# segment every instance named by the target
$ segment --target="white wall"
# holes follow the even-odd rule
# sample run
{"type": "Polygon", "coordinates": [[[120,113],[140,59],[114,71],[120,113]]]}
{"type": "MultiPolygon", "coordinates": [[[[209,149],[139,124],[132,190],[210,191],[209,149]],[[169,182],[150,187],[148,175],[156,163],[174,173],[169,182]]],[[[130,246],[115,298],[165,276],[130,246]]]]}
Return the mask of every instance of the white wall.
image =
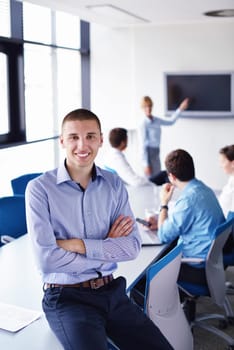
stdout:
{"type": "MultiPolygon", "coordinates": [[[[92,79],[92,93],[91,97],[92,108],[100,117],[104,124],[104,130],[116,126],[122,126],[132,129],[136,127],[143,117],[139,107],[141,97],[147,94],[151,96],[155,104],[153,112],[157,115],[164,115],[163,72],[167,71],[218,70],[234,70],[234,47],[233,43],[234,29],[234,22],[225,23],[218,20],[217,24],[194,24],[152,27],[141,27],[133,29],[111,29],[95,25],[91,25],[92,79]]],[[[182,118],[173,126],[163,128],[161,150],[162,161],[169,151],[179,147],[188,150],[194,158],[197,176],[215,189],[221,188],[226,180],[225,176],[219,168],[218,159],[218,150],[223,146],[234,142],[234,119],[186,119],[182,118]]],[[[128,153],[132,163],[137,170],[141,170],[138,144],[131,143],[128,153]]]]}

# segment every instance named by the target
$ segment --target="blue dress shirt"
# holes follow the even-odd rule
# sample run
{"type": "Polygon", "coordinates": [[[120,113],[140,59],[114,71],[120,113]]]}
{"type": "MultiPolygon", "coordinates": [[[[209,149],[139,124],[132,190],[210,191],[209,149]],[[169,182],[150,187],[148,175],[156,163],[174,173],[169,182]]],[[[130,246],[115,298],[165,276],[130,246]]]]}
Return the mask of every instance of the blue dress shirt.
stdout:
{"type": "Polygon", "coordinates": [[[132,231],[127,237],[111,238],[106,237],[113,223],[120,214],[133,217],[128,200],[128,195],[124,185],[118,176],[95,166],[95,174],[85,190],[71,179],[63,163],[58,169],[49,171],[29,182],[26,191],[26,207],[28,231],[32,241],[39,268],[42,273],[43,281],[49,283],[72,284],[98,277],[97,271],[101,272],[103,276],[111,274],[117,267],[117,262],[134,259],[140,251],[141,241],[136,223],[135,223],[132,231]],[[83,240],[86,250],[86,255],[67,251],[59,247],[56,243],[56,239],[68,239],[70,238],[79,238],[83,240]]]}
{"type": "Polygon", "coordinates": [[[147,166],[148,163],[147,150],[147,147],[158,148],[160,148],[161,136],[161,126],[166,125],[171,125],[175,123],[179,116],[181,112],[179,108],[172,114],[171,118],[165,119],[164,119],[152,116],[152,119],[145,117],[145,118],[142,125],[141,130],[143,145],[143,160],[147,166]]]}
{"type": "Polygon", "coordinates": [[[196,179],[192,179],[185,187],[171,212],[158,230],[158,235],[161,241],[166,243],[170,242],[179,237],[179,242],[182,242],[183,246],[182,251],[184,257],[192,257],[205,259],[214,236],[214,230],[225,220],[223,212],[213,191],[203,183],[196,179]]]}

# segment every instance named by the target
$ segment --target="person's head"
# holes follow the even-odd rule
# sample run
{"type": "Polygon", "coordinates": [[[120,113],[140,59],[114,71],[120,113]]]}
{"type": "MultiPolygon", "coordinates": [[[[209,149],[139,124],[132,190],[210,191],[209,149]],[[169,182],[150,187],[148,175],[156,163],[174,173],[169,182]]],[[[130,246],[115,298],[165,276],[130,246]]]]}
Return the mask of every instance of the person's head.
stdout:
{"type": "Polygon", "coordinates": [[[223,168],[224,172],[230,175],[234,175],[234,145],[228,145],[230,146],[226,146],[220,149],[219,154],[219,158],[221,167],[223,168]]]}
{"type": "Polygon", "coordinates": [[[124,150],[127,146],[127,139],[128,141],[127,134],[127,130],[123,128],[113,128],[109,133],[109,141],[112,147],[120,150],[124,150]]]}
{"type": "Polygon", "coordinates": [[[144,96],[141,101],[141,107],[143,110],[146,116],[149,117],[151,116],[153,106],[153,102],[151,98],[148,96],[144,96]]]}
{"type": "Polygon", "coordinates": [[[187,182],[191,180],[195,177],[195,171],[193,159],[189,153],[184,150],[180,149],[178,149],[173,151],[168,154],[165,160],[165,165],[168,175],[170,181],[174,179],[178,179],[181,182],[187,182]]]}
{"type": "Polygon", "coordinates": [[[76,109],[65,116],[62,123],[62,127],[60,139],[61,146],[66,150],[67,159],[66,160],[68,168],[92,167],[95,158],[100,147],[102,146],[103,140],[101,129],[101,124],[99,118],[95,114],[90,111],[86,109],[76,109]]]}

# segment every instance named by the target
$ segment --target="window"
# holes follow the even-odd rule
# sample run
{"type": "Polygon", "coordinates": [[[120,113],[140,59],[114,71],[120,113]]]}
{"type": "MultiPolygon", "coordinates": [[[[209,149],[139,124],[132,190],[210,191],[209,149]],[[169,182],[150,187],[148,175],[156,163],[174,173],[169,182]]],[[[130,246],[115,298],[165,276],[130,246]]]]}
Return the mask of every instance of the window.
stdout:
{"type": "Polygon", "coordinates": [[[80,31],[79,22],[77,17],[67,13],[61,12],[56,12],[56,44],[59,46],[69,47],[72,48],[76,48],[80,47],[80,31]]]}
{"type": "Polygon", "coordinates": [[[36,139],[52,137],[54,135],[53,128],[53,102],[52,79],[52,52],[51,48],[38,45],[28,44],[24,44],[25,86],[25,106],[26,128],[26,133],[27,141],[37,140],[36,139]]]}
{"type": "Polygon", "coordinates": [[[38,139],[51,137],[59,134],[61,121],[65,114],[72,110],[81,106],[80,66],[80,56],[79,52],[62,49],[57,49],[29,44],[25,44],[25,99],[26,127],[27,141],[38,139]]]}
{"type": "Polygon", "coordinates": [[[24,36],[24,40],[36,42],[40,42],[44,43],[51,44],[52,40],[51,23],[51,11],[49,8],[43,7],[29,3],[25,2],[23,4],[23,20],[24,36]]]}
{"type": "Polygon", "coordinates": [[[57,88],[58,116],[57,132],[59,132],[62,119],[66,114],[72,110],[77,108],[81,108],[81,73],[80,69],[81,65],[80,60],[80,56],[79,52],[74,51],[70,51],[62,49],[57,49],[57,88]]]}
{"type": "Polygon", "coordinates": [[[10,37],[11,33],[10,32],[10,1],[8,0],[0,0],[0,36],[6,37],[10,37]]]}
{"type": "Polygon", "coordinates": [[[0,135],[5,134],[9,132],[9,118],[8,99],[8,77],[7,72],[8,74],[7,63],[7,55],[3,53],[0,52],[0,78],[1,76],[0,83],[0,135]]]}
{"type": "Polygon", "coordinates": [[[55,136],[59,134],[61,119],[71,110],[81,105],[81,64],[79,46],[80,42],[79,37],[79,21],[78,17],[62,12],[52,12],[48,9],[35,5],[24,3],[24,39],[31,42],[24,45],[25,87],[25,104],[26,126],[26,135],[27,141],[31,141],[55,136]],[[44,43],[44,45],[40,45],[36,42],[44,43]]]}

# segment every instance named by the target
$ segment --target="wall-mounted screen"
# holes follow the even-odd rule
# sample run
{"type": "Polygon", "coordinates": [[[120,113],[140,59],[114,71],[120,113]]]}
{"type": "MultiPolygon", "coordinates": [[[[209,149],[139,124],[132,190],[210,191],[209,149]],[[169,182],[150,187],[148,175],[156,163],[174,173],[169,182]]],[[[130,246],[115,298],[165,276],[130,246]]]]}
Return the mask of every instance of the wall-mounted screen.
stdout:
{"type": "Polygon", "coordinates": [[[234,117],[234,75],[232,72],[212,73],[198,73],[165,73],[165,83],[166,105],[166,114],[169,115],[178,107],[180,103],[185,97],[189,97],[190,101],[189,108],[183,112],[183,115],[189,117],[234,117]]]}

